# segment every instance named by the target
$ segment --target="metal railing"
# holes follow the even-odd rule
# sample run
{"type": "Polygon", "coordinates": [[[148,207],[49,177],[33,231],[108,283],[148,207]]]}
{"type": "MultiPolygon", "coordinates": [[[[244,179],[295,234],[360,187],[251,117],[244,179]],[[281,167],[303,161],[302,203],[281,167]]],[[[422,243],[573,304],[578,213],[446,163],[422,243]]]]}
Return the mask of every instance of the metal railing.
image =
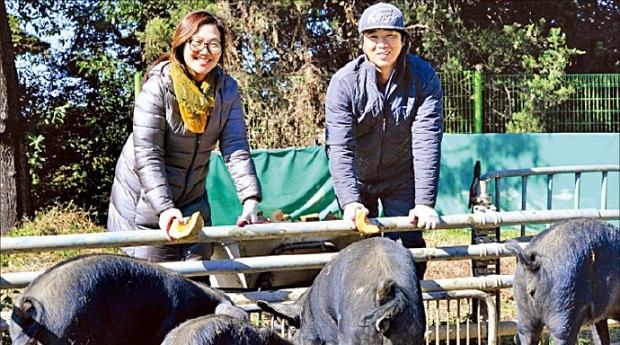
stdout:
{"type": "MultiPolygon", "coordinates": [[[[526,212],[528,196],[528,177],[540,175],[547,175],[546,194],[546,203],[547,211],[540,212],[550,212],[552,208],[553,190],[553,182],[555,174],[574,174],[574,196],[573,211],[565,211],[571,213],[579,213],[581,193],[581,179],[583,173],[598,173],[602,174],[600,189],[600,212],[606,212],[607,204],[608,172],[620,172],[620,165],[561,166],[551,167],[537,167],[533,168],[493,171],[480,176],[480,163],[476,162],[474,169],[474,180],[472,184],[470,206],[473,206],[473,213],[478,215],[490,213],[492,214],[501,213],[502,197],[501,190],[502,180],[516,177],[521,179],[521,199],[520,207],[522,212],[526,212]],[[493,180],[495,189],[493,197],[489,194],[489,184],[493,180]]],[[[472,258],[472,275],[476,277],[501,275],[500,258],[490,258],[472,258]]],[[[500,243],[500,226],[498,225],[494,228],[472,226],[472,243],[500,243]]],[[[500,314],[499,306],[501,302],[500,294],[496,290],[495,299],[496,313],[500,314]]],[[[520,237],[525,236],[525,225],[530,223],[523,223],[520,227],[520,237]]],[[[483,313],[490,312],[485,309],[483,313]]]]}
{"type": "MultiPolygon", "coordinates": [[[[313,269],[319,269],[331,261],[337,253],[320,253],[316,254],[275,255],[229,259],[198,261],[166,262],[160,264],[165,267],[189,277],[236,273],[253,273],[313,269]]],[[[491,258],[508,257],[513,255],[506,249],[505,245],[492,243],[467,246],[462,246],[410,249],[416,261],[463,260],[474,258],[491,258]]],[[[0,289],[23,288],[45,271],[39,271],[6,273],[0,274],[0,289]]],[[[522,246],[527,245],[523,242],[522,246]]],[[[455,289],[454,285],[451,289],[455,289]]]]}
{"type": "Polygon", "coordinates": [[[426,332],[425,341],[427,345],[433,342],[437,345],[444,343],[449,345],[452,339],[458,345],[462,343],[469,344],[474,340],[476,344],[486,343],[492,345],[498,343],[498,316],[495,312],[495,306],[492,296],[482,291],[477,290],[446,291],[445,292],[425,293],[423,296],[426,314],[426,332]],[[481,315],[480,311],[473,308],[479,309],[483,303],[490,312],[487,318],[483,319],[479,317],[472,321],[472,315],[481,315]],[[472,303],[474,299],[480,303],[472,303]]]}
{"type": "MultiPolygon", "coordinates": [[[[493,180],[495,192],[494,190],[493,202],[496,211],[501,211],[501,185],[502,179],[513,177],[521,177],[521,210],[526,210],[528,193],[528,176],[547,175],[546,200],[546,206],[547,210],[552,210],[553,190],[553,184],[554,176],[558,174],[574,174],[575,178],[574,189],[574,209],[578,210],[580,205],[581,191],[581,182],[583,173],[598,173],[602,174],[600,192],[600,210],[605,210],[607,206],[608,172],[620,172],[620,165],[590,165],[588,166],[571,166],[539,167],[524,169],[493,171],[480,176],[479,181],[479,190],[477,194],[476,204],[487,205],[491,204],[488,184],[493,180]]],[[[521,225],[521,236],[525,236],[525,225],[521,225]]]]}
{"type": "MultiPolygon", "coordinates": [[[[169,242],[162,231],[126,231],[98,233],[43,236],[3,237],[0,254],[23,252],[34,252],[86,248],[102,248],[141,245],[161,245],[181,243],[210,242],[226,242],[291,238],[303,238],[321,235],[343,236],[358,234],[347,221],[336,220],[332,221],[258,224],[245,226],[241,228],[236,226],[220,226],[204,227],[198,238],[169,242]]],[[[498,212],[475,214],[449,215],[441,217],[436,229],[457,229],[473,227],[480,228],[494,228],[501,225],[506,226],[528,224],[546,224],[566,219],[583,218],[583,217],[607,220],[620,218],[620,210],[607,210],[584,209],[576,210],[520,211],[498,212]]],[[[384,232],[407,231],[423,231],[411,224],[407,217],[384,217],[376,219],[384,232]]]]}
{"type": "MultiPolygon", "coordinates": [[[[14,237],[3,237],[0,250],[1,254],[84,248],[102,248],[133,245],[164,244],[187,242],[220,242],[280,239],[290,237],[300,238],[328,234],[337,236],[355,234],[347,221],[325,221],[302,223],[276,223],[251,225],[241,228],[234,226],[204,227],[198,238],[184,241],[168,242],[161,231],[135,231],[69,235],[14,237]]],[[[285,256],[252,257],[227,260],[163,263],[162,265],[189,275],[199,275],[219,273],[256,272],[318,268],[330,261],[335,254],[304,254],[285,256]]],[[[586,217],[607,220],[620,218],[620,210],[565,210],[490,212],[478,214],[450,215],[441,218],[438,229],[453,229],[470,227],[493,228],[503,225],[517,225],[533,223],[548,223],[565,219],[586,217]]],[[[492,275],[483,277],[425,280],[420,283],[424,294],[439,293],[464,299],[462,290],[474,290],[495,291],[512,286],[512,275],[492,275]]],[[[491,243],[465,246],[411,249],[416,261],[468,259],[472,257],[485,258],[497,258],[509,255],[503,244],[491,243]]],[[[462,336],[487,337],[490,344],[501,332],[502,323],[482,321],[477,318],[474,328],[440,321],[431,324],[434,328],[433,335],[428,334],[427,341],[448,341],[455,338],[459,342],[462,336]]],[[[232,300],[239,305],[251,305],[259,299],[271,301],[295,300],[306,288],[291,289],[268,291],[251,291],[243,293],[228,293],[232,300]]],[[[0,274],[2,289],[24,287],[42,272],[23,272],[0,274]]],[[[376,218],[385,232],[415,230],[406,217],[376,218]]],[[[479,302],[476,306],[484,305],[487,309],[486,320],[497,320],[496,307],[486,293],[476,292],[471,298],[479,302]]]]}

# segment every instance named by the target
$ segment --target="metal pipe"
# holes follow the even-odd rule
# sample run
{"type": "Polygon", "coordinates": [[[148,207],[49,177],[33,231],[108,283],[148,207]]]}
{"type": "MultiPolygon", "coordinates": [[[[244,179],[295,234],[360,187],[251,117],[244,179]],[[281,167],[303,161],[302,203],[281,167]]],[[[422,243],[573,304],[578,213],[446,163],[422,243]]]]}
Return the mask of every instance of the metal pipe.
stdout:
{"type": "MultiPolygon", "coordinates": [[[[226,274],[270,272],[309,269],[319,269],[332,260],[337,253],[319,253],[315,254],[277,255],[216,260],[169,262],[160,263],[162,266],[190,277],[195,276],[226,274]]],[[[476,244],[477,245],[430,248],[420,248],[410,249],[416,262],[448,260],[462,260],[474,258],[482,258],[489,259],[513,256],[511,252],[507,250],[505,244],[492,243],[476,244]]],[[[41,270],[28,272],[5,273],[0,275],[0,289],[23,288],[45,271],[41,270]]],[[[526,248],[527,243],[520,243],[521,247],[526,248]]]]}
{"type": "Polygon", "coordinates": [[[520,176],[529,175],[539,175],[563,173],[603,172],[616,171],[620,172],[620,165],[590,165],[586,166],[566,166],[544,167],[538,167],[523,169],[519,169],[495,171],[490,172],[485,174],[480,177],[480,181],[487,180],[494,178],[499,178],[520,176]]]}
{"type": "Polygon", "coordinates": [[[483,126],[483,72],[478,68],[474,73],[474,98],[473,96],[474,104],[474,111],[475,133],[480,134],[484,133],[483,126]]]}
{"type": "MultiPolygon", "coordinates": [[[[88,248],[102,248],[141,245],[158,245],[201,242],[222,242],[292,238],[299,238],[328,235],[333,236],[355,235],[359,233],[351,228],[349,222],[341,220],[334,221],[275,223],[248,225],[244,227],[231,226],[219,226],[205,227],[198,238],[168,242],[163,231],[131,231],[43,236],[3,237],[0,254],[24,252],[33,252],[88,248]]],[[[583,209],[578,210],[517,211],[503,212],[489,212],[473,214],[449,215],[441,217],[436,229],[454,229],[471,227],[492,229],[500,226],[550,223],[566,219],[581,218],[593,218],[605,220],[620,219],[620,209],[610,210],[583,209]]],[[[383,232],[408,231],[422,231],[410,224],[408,217],[384,217],[375,219],[382,225],[383,232]]]]}
{"type": "Polygon", "coordinates": [[[603,171],[602,175],[601,192],[601,204],[600,209],[606,209],[607,201],[607,189],[608,177],[608,173],[603,171]]]}
{"type": "MultiPolygon", "coordinates": [[[[513,287],[513,275],[489,275],[491,276],[428,280],[424,280],[420,282],[422,291],[424,293],[443,292],[457,290],[493,290],[513,287]]],[[[237,293],[228,293],[228,296],[232,299],[235,304],[249,304],[256,303],[257,300],[262,300],[270,302],[281,302],[294,301],[305,292],[308,288],[291,288],[287,289],[268,291],[253,291],[237,293]]]]}
{"type": "Polygon", "coordinates": [[[499,212],[501,211],[501,198],[500,194],[501,186],[501,180],[500,178],[496,178],[495,181],[495,200],[496,211],[499,212]]]}
{"type": "MultiPolygon", "coordinates": [[[[437,292],[453,290],[465,290],[469,289],[484,290],[492,290],[512,287],[513,275],[488,275],[490,276],[429,280],[425,280],[421,281],[422,292],[437,292]]],[[[276,302],[281,302],[294,300],[306,290],[306,288],[293,288],[291,289],[269,291],[252,291],[240,293],[231,293],[230,296],[234,297],[235,303],[242,304],[254,303],[257,299],[276,302]]],[[[30,281],[43,271],[37,272],[14,273],[7,277],[7,275],[2,275],[2,289],[15,288],[21,288],[27,286],[30,281]],[[21,281],[17,279],[9,280],[13,277],[27,277],[21,281]]]]}
{"type": "MultiPolygon", "coordinates": [[[[522,179],[522,185],[521,206],[521,210],[526,210],[527,204],[527,176],[523,176],[522,179]]],[[[525,224],[522,224],[520,230],[520,236],[525,236],[525,224]]]]}
{"type": "Polygon", "coordinates": [[[575,182],[574,201],[574,209],[579,209],[580,199],[580,195],[581,177],[581,173],[577,172],[576,174],[575,172],[575,182]]]}

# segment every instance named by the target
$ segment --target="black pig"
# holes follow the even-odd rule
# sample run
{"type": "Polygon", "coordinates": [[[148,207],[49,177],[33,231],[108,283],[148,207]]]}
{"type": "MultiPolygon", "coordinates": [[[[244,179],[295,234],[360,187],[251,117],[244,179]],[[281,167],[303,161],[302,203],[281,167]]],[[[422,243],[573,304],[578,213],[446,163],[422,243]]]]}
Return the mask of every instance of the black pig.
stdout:
{"type": "Polygon", "coordinates": [[[209,315],[186,321],[171,331],[165,338],[162,345],[176,345],[180,344],[187,345],[292,345],[293,343],[282,338],[269,328],[254,326],[247,321],[225,315],[209,315]]]}
{"type": "Polygon", "coordinates": [[[343,250],[327,265],[323,268],[310,288],[293,304],[270,304],[259,300],[258,305],[264,310],[288,320],[291,325],[299,328],[295,339],[300,345],[315,344],[361,344],[370,345],[375,344],[414,345],[423,343],[426,322],[420,286],[413,257],[409,251],[400,244],[390,239],[380,237],[367,239],[351,244],[343,250]]]}
{"type": "Polygon", "coordinates": [[[517,309],[519,336],[521,344],[538,344],[544,325],[549,331],[555,344],[575,344],[582,324],[594,324],[592,333],[596,344],[610,344],[607,318],[618,320],[620,316],[620,232],[618,228],[602,221],[587,219],[577,219],[558,223],[533,237],[524,251],[514,240],[507,241],[507,246],[517,255],[518,261],[514,281],[514,293],[517,309]]]}
{"type": "Polygon", "coordinates": [[[10,334],[14,345],[27,344],[87,344],[91,345],[128,344],[160,344],[169,331],[186,320],[217,312],[226,313],[239,317],[248,317],[243,310],[234,306],[228,297],[222,292],[192,281],[180,274],[164,268],[157,264],[119,255],[100,254],[76,257],[57,264],[32,281],[14,305],[10,327],[10,334]]]}

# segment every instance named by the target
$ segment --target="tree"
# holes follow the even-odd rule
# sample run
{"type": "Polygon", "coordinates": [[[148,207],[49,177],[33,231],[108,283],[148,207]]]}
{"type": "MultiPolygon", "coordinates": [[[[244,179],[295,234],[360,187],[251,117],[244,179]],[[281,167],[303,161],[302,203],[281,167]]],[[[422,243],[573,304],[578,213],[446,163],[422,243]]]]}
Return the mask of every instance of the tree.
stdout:
{"type": "Polygon", "coordinates": [[[4,234],[10,229],[15,226],[18,220],[31,213],[30,182],[25,154],[26,150],[24,122],[20,112],[18,99],[19,91],[16,69],[14,64],[13,43],[4,0],[0,0],[0,143],[0,233],[4,234]]]}
{"type": "MultiPolygon", "coordinates": [[[[204,8],[225,18],[232,33],[225,69],[238,81],[244,104],[251,148],[277,148],[318,144],[323,139],[324,97],[331,75],[360,53],[357,23],[360,13],[375,0],[297,0],[293,1],[205,0],[164,1],[154,0],[6,0],[17,54],[19,82],[24,91],[20,99],[28,137],[28,164],[35,187],[33,191],[37,209],[50,203],[71,201],[84,208],[94,208],[104,220],[117,157],[131,129],[134,73],[143,71],[160,55],[169,51],[171,36],[179,20],[189,11],[204,8]]],[[[532,75],[533,79],[518,85],[519,93],[533,95],[532,102],[509,104],[496,115],[513,124],[513,130],[539,130],[544,124],[544,108],[562,100],[571,90],[562,80],[566,68],[583,68],[577,49],[589,37],[596,37],[596,47],[587,51],[602,68],[618,57],[617,41],[619,5],[614,1],[588,0],[491,1],[487,0],[398,0],[392,2],[403,10],[412,40],[409,50],[430,62],[441,73],[471,71],[478,65],[491,78],[485,83],[503,91],[496,74],[532,75]]]]}
{"type": "Polygon", "coordinates": [[[502,0],[479,0],[477,1],[461,1],[462,14],[466,27],[479,26],[486,29],[495,25],[511,25],[515,23],[525,26],[538,23],[541,19],[545,20],[547,27],[560,28],[566,35],[566,45],[586,53],[572,56],[566,70],[569,73],[620,73],[620,42],[617,38],[620,34],[620,2],[613,0],[522,0],[518,1],[502,0]]]}
{"type": "Polygon", "coordinates": [[[172,33],[174,27],[182,17],[192,9],[205,8],[225,18],[232,34],[231,47],[225,68],[237,80],[245,104],[250,143],[253,148],[274,148],[313,145],[323,141],[324,97],[330,76],[338,69],[359,54],[356,14],[361,12],[372,1],[341,2],[328,0],[320,1],[208,1],[194,0],[174,4],[169,17],[154,17],[147,23],[145,31],[137,34],[144,48],[143,54],[150,62],[169,48],[169,42],[162,42],[160,33],[165,32],[172,33]]]}
{"type": "Polygon", "coordinates": [[[130,131],[133,91],[133,74],[142,67],[137,41],[133,32],[148,15],[149,2],[136,2],[125,8],[116,7],[114,2],[90,0],[70,1],[40,0],[7,1],[7,6],[19,20],[19,27],[24,28],[28,25],[32,34],[53,43],[42,49],[26,49],[17,58],[29,68],[20,69],[20,82],[26,89],[22,112],[27,122],[29,167],[34,187],[35,207],[71,201],[85,209],[93,209],[100,217],[101,223],[105,219],[109,194],[117,158],[130,131]],[[120,13],[136,20],[118,21],[120,13]]]}
{"type": "Polygon", "coordinates": [[[486,123],[506,123],[506,132],[545,132],[546,110],[563,102],[574,91],[574,87],[566,83],[564,76],[571,59],[583,53],[577,49],[568,47],[566,34],[562,29],[556,11],[558,4],[554,1],[473,1],[439,0],[431,3],[417,4],[410,13],[410,21],[416,23],[411,29],[414,40],[413,51],[433,62],[441,72],[458,72],[472,70],[477,66],[481,67],[486,76],[486,83],[492,90],[485,96],[487,102],[494,102],[492,94],[506,93],[497,99],[505,102],[486,114],[486,123]],[[502,74],[512,74],[520,76],[515,84],[507,86],[502,74]],[[514,97],[513,90],[523,98],[514,97]]]}

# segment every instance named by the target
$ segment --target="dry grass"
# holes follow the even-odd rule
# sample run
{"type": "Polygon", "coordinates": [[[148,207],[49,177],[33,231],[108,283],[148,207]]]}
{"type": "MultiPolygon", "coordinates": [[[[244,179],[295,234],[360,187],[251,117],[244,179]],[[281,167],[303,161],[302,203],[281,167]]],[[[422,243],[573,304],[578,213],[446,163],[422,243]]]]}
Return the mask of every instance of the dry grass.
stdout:
{"type": "MultiPolygon", "coordinates": [[[[65,234],[86,233],[105,232],[105,228],[99,226],[94,223],[88,211],[82,210],[72,204],[53,207],[37,213],[33,220],[25,220],[19,228],[15,229],[2,237],[31,236],[48,236],[65,234]]],[[[107,253],[119,253],[117,248],[104,249],[65,250],[61,251],[29,253],[9,254],[0,254],[0,270],[2,274],[16,272],[40,271],[48,268],[61,261],[81,254],[106,252],[107,253]]],[[[24,289],[2,290],[0,297],[0,310],[7,313],[12,309],[13,299],[24,289]]],[[[7,335],[3,334],[2,343],[10,343],[7,335]]]]}
{"type": "MultiPolygon", "coordinates": [[[[471,260],[459,260],[457,261],[428,261],[425,279],[445,279],[467,277],[472,277],[471,260]]],[[[445,230],[440,231],[433,231],[424,235],[428,247],[441,247],[461,245],[467,245],[471,243],[471,235],[469,230],[445,230]]],[[[516,311],[514,307],[514,301],[512,289],[504,289],[500,291],[500,314],[501,320],[512,320],[516,319],[516,311]]],[[[500,258],[500,274],[514,274],[516,266],[516,258],[500,258]]]]}
{"type": "MultiPolygon", "coordinates": [[[[52,207],[42,211],[37,212],[35,216],[32,220],[25,220],[19,228],[15,229],[4,237],[30,236],[47,236],[67,234],[92,233],[105,232],[106,229],[94,223],[88,211],[82,210],[73,204],[52,207]]],[[[0,268],[3,273],[34,271],[42,270],[52,266],[58,262],[81,254],[106,252],[107,253],[120,253],[120,250],[113,248],[108,249],[98,249],[66,250],[50,252],[25,253],[15,254],[4,254],[0,255],[0,268]]]]}

